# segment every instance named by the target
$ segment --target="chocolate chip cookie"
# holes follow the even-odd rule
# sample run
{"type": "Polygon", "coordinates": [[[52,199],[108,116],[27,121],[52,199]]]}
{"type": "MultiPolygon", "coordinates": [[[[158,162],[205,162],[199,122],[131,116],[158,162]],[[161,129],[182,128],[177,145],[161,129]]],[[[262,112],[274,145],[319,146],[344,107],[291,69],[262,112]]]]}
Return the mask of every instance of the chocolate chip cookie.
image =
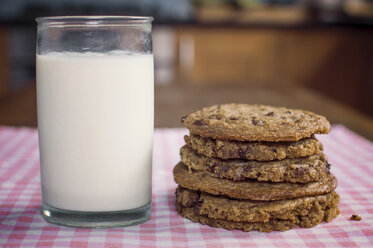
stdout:
{"type": "Polygon", "coordinates": [[[316,154],[320,154],[323,150],[322,143],[313,137],[309,138],[305,138],[295,142],[254,142],[226,141],[209,138],[204,138],[198,135],[191,134],[183,136],[187,145],[201,154],[211,157],[216,157],[222,159],[242,159],[262,161],[281,160],[287,158],[294,158],[310,156],[316,154]]]}
{"type": "Polygon", "coordinates": [[[312,208],[323,209],[329,206],[337,206],[339,201],[339,195],[334,191],[321,195],[297,198],[288,200],[268,201],[237,200],[229,198],[216,196],[202,192],[189,190],[181,187],[178,187],[176,191],[176,202],[182,207],[196,207],[199,215],[203,215],[211,219],[223,219],[232,221],[257,222],[268,222],[274,219],[289,220],[293,220],[300,216],[306,216],[312,208]]]}
{"type": "Polygon", "coordinates": [[[310,137],[314,134],[322,134],[329,133],[330,129],[330,124],[325,117],[307,111],[292,109],[281,107],[274,107],[262,105],[252,105],[231,103],[233,104],[224,104],[207,107],[183,117],[182,121],[187,128],[193,133],[204,137],[208,137],[220,140],[251,141],[267,141],[271,142],[284,141],[297,141],[301,139],[310,137]]]}
{"type": "Polygon", "coordinates": [[[329,222],[339,214],[338,204],[339,200],[338,194],[334,192],[319,196],[299,198],[294,200],[288,200],[267,202],[239,201],[226,198],[213,196],[208,194],[190,191],[184,189],[178,188],[176,194],[177,195],[176,206],[177,211],[184,217],[196,222],[209,225],[215,227],[221,227],[229,230],[236,229],[247,231],[257,230],[263,232],[280,231],[284,231],[298,226],[307,228],[312,227],[324,221],[329,222]]]}
{"type": "Polygon", "coordinates": [[[216,158],[210,158],[204,155],[199,154],[189,147],[185,145],[180,150],[181,160],[185,165],[194,170],[210,172],[212,176],[223,178],[231,179],[235,181],[242,181],[248,179],[255,179],[259,181],[284,182],[283,181],[297,183],[295,182],[305,183],[319,180],[329,172],[329,165],[324,154],[318,154],[302,158],[286,159],[278,161],[272,161],[264,162],[260,161],[238,160],[237,159],[223,160],[216,158]]]}
{"type": "Polygon", "coordinates": [[[210,172],[194,170],[189,169],[181,162],[174,167],[173,173],[175,182],[182,187],[187,189],[205,192],[215,195],[221,195],[237,199],[241,199],[263,201],[278,200],[317,195],[328,193],[334,190],[337,185],[337,180],[331,173],[327,173],[323,178],[316,182],[304,183],[286,183],[260,182],[255,180],[235,181],[213,177],[210,172]]]}

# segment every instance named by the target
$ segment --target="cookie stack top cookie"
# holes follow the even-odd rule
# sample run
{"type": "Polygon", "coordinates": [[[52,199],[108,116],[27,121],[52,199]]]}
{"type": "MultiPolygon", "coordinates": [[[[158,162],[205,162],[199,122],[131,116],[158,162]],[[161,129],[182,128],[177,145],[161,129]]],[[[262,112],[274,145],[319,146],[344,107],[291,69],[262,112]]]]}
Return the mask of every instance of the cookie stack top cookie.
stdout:
{"type": "Polygon", "coordinates": [[[251,141],[266,141],[270,142],[285,141],[297,141],[303,138],[311,137],[314,134],[325,134],[330,132],[330,124],[325,117],[307,111],[277,107],[279,108],[263,105],[257,105],[237,104],[233,103],[229,104],[216,105],[199,110],[182,118],[184,125],[189,129],[191,133],[197,134],[203,137],[208,137],[220,140],[251,141]]]}

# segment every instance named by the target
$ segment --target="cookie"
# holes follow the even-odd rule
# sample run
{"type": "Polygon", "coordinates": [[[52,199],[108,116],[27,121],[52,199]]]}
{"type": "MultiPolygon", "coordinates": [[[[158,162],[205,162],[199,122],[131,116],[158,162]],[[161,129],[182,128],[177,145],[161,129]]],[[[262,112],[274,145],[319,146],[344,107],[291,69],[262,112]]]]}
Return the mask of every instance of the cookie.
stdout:
{"type": "Polygon", "coordinates": [[[314,208],[321,210],[332,207],[337,207],[339,200],[339,196],[335,191],[322,195],[305,197],[287,200],[269,201],[234,200],[229,198],[216,196],[203,192],[193,191],[179,187],[176,189],[176,201],[182,208],[189,207],[196,207],[197,213],[212,219],[223,219],[237,222],[241,221],[246,222],[268,222],[274,219],[289,220],[294,220],[301,216],[307,215],[314,208]]]}
{"type": "Polygon", "coordinates": [[[293,158],[304,157],[316,154],[320,154],[323,150],[323,146],[318,140],[313,137],[309,138],[305,138],[295,142],[254,142],[226,141],[209,138],[204,138],[194,134],[184,135],[184,139],[187,145],[195,150],[199,153],[211,157],[216,157],[222,159],[242,159],[262,161],[281,160],[287,158],[293,158]]]}
{"type": "Polygon", "coordinates": [[[194,222],[198,222],[204,224],[214,227],[224,228],[230,230],[236,229],[246,231],[256,230],[261,232],[284,231],[291,229],[297,226],[297,225],[304,228],[309,228],[315,226],[323,221],[329,222],[338,216],[339,212],[338,205],[338,197],[331,196],[332,200],[326,201],[320,204],[316,200],[310,209],[306,209],[295,214],[290,219],[272,218],[265,222],[234,221],[225,219],[220,219],[209,218],[207,214],[200,214],[200,206],[197,204],[187,207],[183,206],[180,202],[176,202],[176,210],[184,217],[194,222]]]}
{"type": "Polygon", "coordinates": [[[261,105],[252,105],[231,103],[233,104],[228,104],[216,105],[204,108],[196,112],[190,114],[182,118],[184,125],[193,133],[204,137],[208,137],[220,140],[253,141],[267,141],[271,142],[286,141],[297,141],[303,138],[311,137],[314,134],[320,134],[329,133],[330,129],[330,124],[325,117],[307,111],[261,105]]]}
{"type": "Polygon", "coordinates": [[[319,180],[329,172],[329,166],[324,154],[318,154],[302,158],[286,159],[278,161],[271,161],[265,162],[233,159],[229,160],[223,160],[216,158],[210,158],[204,155],[199,154],[189,147],[185,145],[180,150],[181,160],[185,165],[194,170],[210,172],[212,176],[223,178],[231,179],[235,181],[242,181],[248,179],[255,179],[259,181],[285,182],[296,182],[305,183],[319,180]]]}
{"type": "Polygon", "coordinates": [[[237,182],[227,179],[216,178],[208,172],[195,170],[187,170],[189,169],[181,162],[174,167],[173,173],[175,182],[182,187],[187,189],[205,192],[215,195],[222,195],[237,199],[242,199],[263,201],[289,199],[308,196],[318,195],[328,193],[334,190],[337,185],[337,180],[331,173],[327,173],[323,178],[316,182],[304,183],[283,183],[261,182],[254,180],[248,180],[237,182]]]}

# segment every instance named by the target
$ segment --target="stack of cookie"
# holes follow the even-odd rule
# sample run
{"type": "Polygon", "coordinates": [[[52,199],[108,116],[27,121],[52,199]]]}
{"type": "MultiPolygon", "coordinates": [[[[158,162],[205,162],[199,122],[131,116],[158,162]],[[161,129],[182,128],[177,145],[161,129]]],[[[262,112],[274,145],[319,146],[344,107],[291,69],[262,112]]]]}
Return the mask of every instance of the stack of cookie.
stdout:
{"type": "Polygon", "coordinates": [[[186,145],[182,147],[180,152],[182,161],[176,165],[173,172],[175,181],[179,185],[176,191],[176,208],[181,215],[195,222],[228,229],[240,229],[245,231],[256,230],[267,232],[274,230],[287,230],[298,225],[302,227],[312,227],[324,221],[330,221],[339,214],[338,206],[339,196],[334,190],[337,185],[336,179],[329,171],[330,167],[324,154],[322,145],[313,134],[324,134],[330,132],[330,124],[324,117],[305,111],[259,105],[233,104],[225,104],[208,107],[183,117],[182,122],[190,131],[190,135],[185,137],[186,145]]]}

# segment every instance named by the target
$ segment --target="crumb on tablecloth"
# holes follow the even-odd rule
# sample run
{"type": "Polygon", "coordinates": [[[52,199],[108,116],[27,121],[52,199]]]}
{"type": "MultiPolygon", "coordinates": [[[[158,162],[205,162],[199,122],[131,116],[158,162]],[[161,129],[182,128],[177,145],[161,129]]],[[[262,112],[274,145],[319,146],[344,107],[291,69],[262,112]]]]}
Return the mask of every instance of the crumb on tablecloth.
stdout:
{"type": "Polygon", "coordinates": [[[356,214],[353,214],[350,218],[350,220],[358,221],[362,220],[362,217],[356,214]]]}

